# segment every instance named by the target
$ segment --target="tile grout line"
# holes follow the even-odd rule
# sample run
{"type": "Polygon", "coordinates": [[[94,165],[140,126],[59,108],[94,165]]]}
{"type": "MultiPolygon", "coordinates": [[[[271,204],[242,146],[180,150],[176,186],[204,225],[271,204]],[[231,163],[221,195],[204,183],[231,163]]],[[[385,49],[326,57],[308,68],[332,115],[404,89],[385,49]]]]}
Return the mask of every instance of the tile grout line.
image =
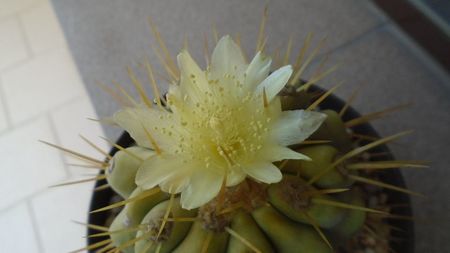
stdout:
{"type": "MultiPolygon", "coordinates": [[[[16,18],[17,16],[17,19],[20,29],[19,29],[22,36],[23,41],[25,42],[27,54],[30,59],[33,59],[35,55],[35,54],[32,49],[31,43],[27,34],[25,27],[25,25],[22,19],[23,19],[21,15],[23,14],[21,13],[17,13],[16,18]]],[[[30,10],[32,10],[31,7],[30,10]]],[[[35,6],[34,8],[36,8],[35,6]]]]}
{"type": "MultiPolygon", "coordinates": [[[[79,99],[84,96],[80,95],[68,100],[61,104],[56,106],[55,107],[25,121],[21,122],[17,125],[12,128],[17,129],[25,126],[36,120],[46,117],[48,122],[50,121],[49,116],[53,111],[63,105],[75,103],[79,99]]],[[[36,191],[17,200],[13,202],[5,207],[0,209],[0,214],[10,209],[24,201],[31,199],[47,191],[49,187],[45,187],[36,191]]],[[[59,152],[60,158],[63,162],[66,178],[61,180],[66,180],[70,179],[70,173],[68,171],[67,165],[63,153],[59,152]]],[[[57,135],[53,121],[51,120],[50,124],[50,129],[55,140],[56,144],[60,144],[59,136],[57,135]]],[[[0,132],[0,139],[3,134],[7,134],[11,130],[0,132]]],[[[59,183],[59,181],[58,181],[54,183],[59,183]]],[[[0,90],[0,96],[1,94],[1,89],[0,90]]],[[[1,88],[1,84],[0,87],[1,88]]]]}
{"type": "Polygon", "coordinates": [[[32,61],[36,59],[41,56],[44,56],[59,50],[64,50],[69,52],[71,58],[72,56],[67,46],[68,45],[61,44],[61,45],[41,51],[42,52],[33,53],[35,52],[31,53],[34,54],[28,58],[19,60],[19,61],[10,64],[2,68],[0,68],[0,72],[5,73],[6,73],[13,70],[30,61],[32,61]]]}
{"type": "MultiPolygon", "coordinates": [[[[49,108],[51,109],[44,110],[38,114],[31,117],[27,119],[20,121],[16,124],[11,123],[11,129],[8,130],[12,130],[23,127],[36,120],[43,117],[48,113],[51,113],[58,108],[59,108],[67,104],[74,103],[75,101],[84,97],[82,94],[80,94],[54,106],[54,108],[49,108]]],[[[5,132],[0,132],[0,138],[5,134],[10,131],[3,131],[5,132]]],[[[0,85],[0,96],[1,94],[1,83],[0,85]]]]}
{"type": "Polygon", "coordinates": [[[2,16],[0,16],[0,22],[1,22],[10,18],[15,15],[17,15],[21,13],[32,9],[45,2],[45,0],[39,0],[22,8],[7,14],[2,16]]]}
{"type": "Polygon", "coordinates": [[[31,201],[32,200],[27,198],[25,201],[26,203],[27,209],[31,219],[32,225],[32,230],[33,230],[36,241],[38,247],[38,251],[39,253],[43,253],[44,251],[43,245],[41,239],[42,237],[39,231],[37,222],[37,218],[35,214],[34,209],[32,205],[31,201]]]}
{"type": "MultiPolygon", "coordinates": [[[[16,22],[19,28],[18,30],[22,41],[25,45],[26,56],[24,58],[14,62],[12,62],[1,68],[0,67],[0,72],[6,72],[9,70],[13,69],[22,65],[34,59],[34,55],[33,51],[31,47],[31,43],[29,42],[28,37],[26,33],[24,25],[20,16],[20,15],[19,11],[8,16],[9,17],[4,20],[10,19],[8,20],[14,21],[16,22]]],[[[0,23],[1,21],[3,19],[0,19],[0,23]]]]}
{"type": "MultiPolygon", "coordinates": [[[[49,110],[46,114],[46,117],[51,129],[52,135],[53,136],[55,140],[55,144],[62,146],[62,144],[59,136],[57,132],[55,124],[50,112],[49,110]]],[[[69,169],[67,164],[68,162],[63,152],[59,150],[58,154],[63,165],[66,176],[66,179],[71,178],[72,174],[69,169]]]]}
{"type": "Polygon", "coordinates": [[[38,190],[33,193],[18,199],[18,200],[0,209],[0,215],[5,212],[6,212],[11,209],[19,205],[23,202],[30,198],[33,198],[48,190],[48,186],[47,188],[43,188],[38,190]]]}
{"type": "Polygon", "coordinates": [[[12,120],[10,112],[9,107],[6,101],[6,97],[4,93],[4,89],[3,85],[1,71],[0,73],[0,102],[3,108],[3,111],[5,116],[6,124],[6,129],[0,132],[0,136],[3,134],[1,133],[7,132],[12,129],[12,120]]]}

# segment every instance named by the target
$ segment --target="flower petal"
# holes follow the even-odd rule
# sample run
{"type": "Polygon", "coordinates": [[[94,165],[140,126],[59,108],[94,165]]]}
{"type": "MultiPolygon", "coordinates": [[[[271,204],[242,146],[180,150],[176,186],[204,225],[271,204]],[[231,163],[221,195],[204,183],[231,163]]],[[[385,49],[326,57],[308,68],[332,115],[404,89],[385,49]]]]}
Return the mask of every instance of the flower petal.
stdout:
{"type": "Polygon", "coordinates": [[[244,167],[243,170],[251,177],[258,181],[269,184],[279,182],[282,178],[282,174],[279,169],[274,165],[272,163],[268,162],[257,161],[257,162],[250,164],[249,165],[244,167]]]}
{"type": "Polygon", "coordinates": [[[159,185],[162,190],[162,191],[167,192],[172,194],[176,194],[182,192],[188,186],[190,179],[191,178],[178,174],[174,174],[171,176],[166,180],[160,183],[159,185]]]}
{"type": "Polygon", "coordinates": [[[240,183],[246,178],[246,174],[239,168],[235,168],[237,169],[231,169],[228,171],[226,185],[228,187],[234,186],[240,183]]]}
{"type": "Polygon", "coordinates": [[[312,111],[298,110],[293,110],[291,111],[283,111],[280,117],[272,127],[272,133],[273,137],[279,145],[284,146],[288,146],[293,144],[297,144],[301,142],[307,138],[316,131],[325,119],[326,115],[322,113],[312,111]]]}
{"type": "Polygon", "coordinates": [[[156,155],[149,158],[143,162],[136,175],[136,184],[145,189],[150,189],[160,184],[165,192],[171,189],[171,193],[177,193],[184,189],[187,183],[183,178],[189,179],[189,175],[193,173],[197,167],[196,165],[186,162],[178,156],[166,154],[159,155],[156,155]]]}
{"type": "Polygon", "coordinates": [[[122,109],[114,114],[113,117],[114,122],[127,131],[139,146],[146,147],[151,149],[155,148],[149,139],[144,129],[144,128],[151,133],[157,145],[162,149],[169,149],[174,145],[171,138],[159,131],[154,131],[155,127],[159,128],[170,127],[176,123],[168,117],[170,113],[166,111],[163,111],[158,109],[148,108],[144,106],[140,106],[138,107],[122,109]],[[158,120],[162,118],[165,120],[158,120]]]}
{"type": "Polygon", "coordinates": [[[303,154],[297,152],[289,148],[283,146],[275,145],[271,145],[270,147],[266,148],[263,152],[264,157],[270,161],[272,162],[279,161],[287,159],[294,160],[311,160],[309,157],[303,154]]]}
{"type": "Polygon", "coordinates": [[[205,92],[209,91],[209,86],[204,73],[193,59],[187,50],[183,50],[179,55],[178,53],[177,59],[180,71],[180,86],[181,92],[187,95],[193,102],[197,102],[202,101],[202,96],[204,96],[205,92]]]}
{"type": "Polygon", "coordinates": [[[244,73],[244,66],[246,69],[246,64],[245,59],[240,48],[232,39],[228,34],[220,39],[215,48],[212,54],[211,65],[211,74],[213,78],[222,78],[225,74],[239,76],[244,73]]]}
{"type": "Polygon", "coordinates": [[[205,204],[217,196],[221,188],[224,179],[224,175],[216,171],[201,169],[197,168],[197,170],[192,176],[190,180],[189,184],[186,188],[181,194],[181,203],[183,208],[190,210],[201,206],[205,204]]]}
{"type": "Polygon", "coordinates": [[[264,55],[260,52],[258,52],[252,60],[249,65],[246,71],[245,85],[249,90],[253,90],[256,87],[264,80],[269,76],[270,69],[271,63],[271,58],[264,55]]]}
{"type": "Polygon", "coordinates": [[[288,81],[293,71],[291,66],[287,65],[279,69],[274,72],[269,76],[261,83],[257,86],[255,91],[255,95],[259,95],[262,94],[264,89],[265,89],[266,94],[268,101],[271,101],[284,87],[288,81]]]}

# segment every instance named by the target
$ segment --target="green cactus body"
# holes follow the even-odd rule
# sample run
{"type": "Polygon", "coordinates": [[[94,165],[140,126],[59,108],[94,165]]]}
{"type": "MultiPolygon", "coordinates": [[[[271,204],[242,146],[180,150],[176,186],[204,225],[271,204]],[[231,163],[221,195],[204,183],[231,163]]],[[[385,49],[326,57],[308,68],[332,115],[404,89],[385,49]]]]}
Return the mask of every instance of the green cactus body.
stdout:
{"type": "Polygon", "coordinates": [[[338,113],[332,110],[322,110],[321,112],[327,115],[326,119],[321,126],[310,138],[318,140],[330,140],[332,145],[338,149],[344,151],[344,152],[350,150],[352,145],[351,138],[347,132],[347,128],[345,127],[344,123],[338,113]]]}
{"type": "MultiPolygon", "coordinates": [[[[171,252],[185,237],[191,227],[191,223],[187,222],[170,222],[162,232],[159,238],[157,238],[161,222],[163,219],[170,202],[171,201],[167,200],[160,203],[148,212],[140,224],[145,228],[139,231],[136,236],[139,237],[143,236],[147,231],[154,232],[145,239],[138,241],[135,245],[135,252],[156,252],[157,247],[160,247],[159,252],[164,253],[171,252]]],[[[193,210],[186,210],[181,208],[178,198],[174,200],[170,213],[170,218],[183,217],[195,217],[197,211],[193,210]]]]}
{"type": "MultiPolygon", "coordinates": [[[[124,244],[134,239],[136,235],[136,230],[128,231],[140,223],[135,220],[133,220],[128,217],[126,211],[122,210],[117,216],[112,223],[109,228],[110,235],[112,242],[114,246],[119,247],[124,244]]],[[[124,249],[123,250],[124,253],[134,253],[134,248],[131,246],[124,249]]]]}
{"type": "Polygon", "coordinates": [[[257,223],[268,236],[274,244],[278,252],[282,253],[301,252],[328,253],[333,252],[320,237],[311,227],[293,222],[271,207],[262,207],[255,210],[252,214],[257,223]]]}
{"type": "MultiPolygon", "coordinates": [[[[145,215],[151,210],[159,203],[169,198],[168,194],[163,192],[159,192],[145,198],[135,201],[126,204],[125,209],[128,216],[134,218],[136,221],[141,222],[145,215]]],[[[143,188],[137,187],[130,196],[130,198],[135,198],[146,191],[141,189],[143,188]]]]}
{"type": "Polygon", "coordinates": [[[205,230],[201,222],[194,222],[188,234],[178,247],[173,251],[174,253],[195,252],[202,252],[203,246],[207,245],[207,251],[204,252],[213,253],[224,253],[226,250],[227,243],[229,235],[225,232],[214,232],[205,230]],[[204,242],[208,242],[207,244],[204,242]]]}
{"type": "MultiPolygon", "coordinates": [[[[349,238],[358,232],[363,226],[367,216],[365,212],[357,210],[348,210],[345,216],[341,222],[333,228],[333,232],[339,236],[344,238],[344,240],[349,238]]],[[[355,188],[350,192],[342,195],[342,199],[348,203],[354,205],[360,206],[364,206],[365,204],[362,193],[359,189],[355,188]]]]}
{"type": "Polygon", "coordinates": [[[125,207],[115,218],[109,229],[112,245],[125,253],[245,253],[250,252],[273,253],[331,253],[359,237],[370,220],[367,212],[382,212],[367,207],[367,198],[371,193],[363,182],[377,184],[371,177],[373,170],[366,170],[365,166],[386,168],[393,165],[371,163],[364,152],[388,141],[380,142],[368,147],[352,147],[360,142],[352,142],[356,135],[350,135],[338,112],[320,109],[324,96],[311,103],[318,94],[308,93],[308,87],[292,85],[282,90],[292,74],[291,66],[286,66],[269,75],[270,60],[258,54],[246,72],[240,72],[245,65],[238,49],[231,54],[225,53],[238,47],[225,36],[219,43],[213,62],[230,73],[214,72],[212,67],[202,72],[185,50],[177,57],[182,68],[179,86],[171,87],[165,101],[157,100],[155,107],[150,102],[118,112],[113,119],[129,132],[137,144],[115,154],[105,175],[110,187],[124,198],[125,207]],[[241,59],[234,66],[229,64],[232,56],[241,59]],[[249,87],[244,87],[239,78],[244,78],[249,87]],[[222,82],[232,82],[225,89],[222,82]],[[227,105],[231,99],[237,104],[227,105]],[[226,57],[222,62],[219,56],[226,57]]]}
{"type": "MultiPolygon", "coordinates": [[[[169,218],[196,219],[192,221],[167,221],[159,239],[155,236],[168,208],[170,194],[159,191],[144,198],[127,203],[111,225],[110,231],[119,230],[140,226],[138,230],[111,234],[112,242],[117,248],[134,238],[138,239],[134,245],[123,249],[124,253],[183,252],[206,252],[241,253],[257,251],[262,252],[304,252],[327,253],[332,251],[328,244],[314,228],[313,223],[319,227],[337,246],[342,238],[349,238],[360,231],[366,219],[366,212],[329,205],[322,205],[313,200],[323,200],[346,203],[357,206],[365,206],[361,192],[355,189],[350,192],[339,193],[334,196],[316,193],[323,189],[334,189],[353,186],[353,182],[341,171],[333,169],[312,185],[308,185],[307,181],[331,165],[339,157],[339,145],[320,144],[298,148],[298,151],[309,157],[312,161],[298,160],[291,160],[283,166],[284,177],[281,182],[265,187],[252,187],[255,183],[237,186],[236,190],[231,190],[224,203],[223,210],[232,207],[243,194],[238,192],[245,188],[244,194],[256,199],[250,199],[244,208],[229,212],[220,228],[210,229],[215,226],[200,218],[202,214],[197,209],[190,211],[181,208],[180,197],[174,198],[169,218]]],[[[114,189],[127,199],[133,199],[154,189],[144,190],[134,184],[134,176],[143,162],[123,152],[119,152],[112,158],[115,162],[114,169],[108,175],[108,182],[114,189]]],[[[137,147],[126,149],[143,158],[152,154],[150,150],[137,147]]],[[[216,208],[214,203],[211,207],[216,208]]]]}
{"type": "MultiPolygon", "coordinates": [[[[317,175],[323,170],[327,169],[338,157],[338,150],[332,146],[328,145],[313,145],[315,146],[305,147],[298,150],[298,151],[306,155],[312,159],[312,161],[297,160],[292,162],[290,170],[299,173],[306,179],[310,179],[317,175]]],[[[352,184],[352,181],[348,179],[344,173],[348,173],[341,163],[338,168],[335,168],[325,175],[320,178],[316,183],[317,186],[324,188],[334,188],[347,187],[352,184]]]]}
{"type": "Polygon", "coordinates": [[[110,163],[110,167],[106,171],[107,180],[109,184],[114,190],[116,192],[124,198],[128,198],[132,192],[136,189],[135,178],[136,173],[138,169],[141,165],[144,159],[153,154],[150,150],[140,147],[134,146],[126,149],[128,151],[118,151],[112,159],[110,163]],[[141,161],[137,158],[143,159],[141,161]],[[132,153],[133,155],[128,154],[132,153]]]}
{"type": "Polygon", "coordinates": [[[304,109],[310,104],[312,99],[310,94],[306,92],[305,92],[296,93],[294,89],[294,91],[288,91],[286,95],[282,95],[280,96],[281,100],[281,105],[283,110],[287,110],[304,109]],[[291,95],[295,93],[295,96],[291,95]]]}
{"type": "Polygon", "coordinates": [[[307,196],[308,192],[313,193],[317,190],[313,187],[307,187],[305,181],[298,177],[285,175],[282,182],[273,185],[268,188],[268,197],[269,201],[275,208],[288,217],[298,222],[309,224],[311,219],[315,220],[319,225],[320,227],[327,228],[332,228],[341,221],[345,213],[344,209],[331,206],[318,205],[311,202],[310,198],[317,198],[330,200],[334,198],[324,195],[313,195],[307,196]]]}
{"type": "MultiPolygon", "coordinates": [[[[191,211],[181,208],[180,197],[175,197],[168,218],[175,220],[166,222],[160,236],[155,238],[169,205],[171,195],[160,190],[144,198],[138,198],[142,194],[153,191],[155,188],[146,190],[136,186],[133,179],[143,162],[123,152],[119,152],[114,156],[115,166],[111,173],[107,174],[109,185],[127,199],[139,199],[128,202],[111,225],[110,231],[128,229],[141,225],[137,230],[111,234],[112,244],[119,248],[131,240],[138,240],[131,246],[121,250],[126,253],[183,252],[207,252],[232,253],[261,252],[265,253],[280,252],[303,252],[328,253],[333,251],[322,236],[326,234],[333,245],[341,245],[341,241],[349,239],[361,230],[366,220],[366,213],[359,210],[351,210],[337,206],[321,204],[319,200],[342,203],[362,207],[366,205],[361,192],[354,187],[354,183],[346,177],[348,172],[334,168],[311,185],[307,182],[312,178],[335,162],[344,148],[339,145],[318,144],[297,148],[299,152],[309,157],[312,161],[300,160],[289,160],[282,169],[284,174],[281,182],[266,186],[247,180],[228,191],[224,197],[222,209],[229,210],[222,220],[217,204],[218,200],[206,208],[195,209],[191,211]],[[354,189],[348,192],[336,192],[335,196],[324,194],[317,194],[322,190],[331,190],[345,188],[354,189]],[[239,208],[234,208],[238,202],[246,202],[239,208]],[[209,210],[205,220],[204,210],[209,210]],[[177,216],[185,221],[177,221],[177,216]],[[323,234],[318,234],[319,227],[323,234]]],[[[136,147],[126,149],[143,158],[153,154],[150,150],[136,147]]],[[[343,134],[342,130],[327,134],[343,134]]]]}
{"type": "MultiPolygon", "coordinates": [[[[234,217],[232,221],[231,228],[248,241],[252,245],[262,253],[270,253],[274,252],[273,248],[270,243],[270,242],[254,220],[251,214],[242,211],[237,213],[234,217]]],[[[241,241],[235,237],[231,237],[228,246],[227,253],[249,253],[254,251],[251,249],[241,241]]]]}

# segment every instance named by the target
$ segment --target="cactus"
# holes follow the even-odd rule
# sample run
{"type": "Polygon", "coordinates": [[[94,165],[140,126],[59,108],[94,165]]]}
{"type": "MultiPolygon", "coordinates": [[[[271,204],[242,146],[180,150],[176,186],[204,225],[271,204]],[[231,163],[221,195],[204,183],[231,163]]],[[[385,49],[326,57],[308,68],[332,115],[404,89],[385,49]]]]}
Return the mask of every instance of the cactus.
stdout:
{"type": "MultiPolygon", "coordinates": [[[[142,100],[137,102],[120,87],[125,107],[108,120],[125,129],[136,142],[132,147],[115,146],[121,149],[105,162],[92,161],[106,172],[93,180],[106,178],[108,184],[123,200],[94,211],[99,212],[122,208],[109,227],[90,237],[110,237],[103,241],[84,248],[90,250],[100,248],[97,252],[145,253],[150,252],[225,252],[230,253],[253,252],[310,252],[319,253],[363,251],[365,245],[358,239],[371,238],[378,245],[375,252],[389,252],[389,239],[391,228],[383,219],[391,216],[385,199],[369,202],[370,197],[383,192],[382,188],[410,194],[415,192],[379,181],[376,170],[405,166],[424,167],[420,161],[371,161],[369,150],[399,138],[408,132],[377,139],[353,133],[353,127],[375,117],[363,117],[345,122],[342,118],[348,105],[334,110],[321,108],[321,104],[332,92],[319,94],[311,89],[311,82],[300,81],[300,76],[312,58],[302,61],[302,56],[293,64],[275,69],[271,68],[271,58],[263,53],[264,42],[258,41],[258,53],[250,62],[246,61],[241,49],[228,35],[218,41],[212,55],[208,68],[203,72],[185,49],[178,56],[178,69],[168,55],[162,57],[162,62],[174,82],[164,97],[148,98],[140,81],[130,69],[130,77],[142,100]],[[383,236],[372,236],[379,231],[383,236]]],[[[159,94],[151,64],[145,64],[154,93],[159,94]]],[[[317,82],[327,71],[311,78],[317,82]]],[[[310,39],[309,35],[302,52],[307,51],[310,39]]],[[[158,40],[162,43],[159,32],[153,27],[158,40]]],[[[90,228],[100,228],[91,224],[90,228]]]]}

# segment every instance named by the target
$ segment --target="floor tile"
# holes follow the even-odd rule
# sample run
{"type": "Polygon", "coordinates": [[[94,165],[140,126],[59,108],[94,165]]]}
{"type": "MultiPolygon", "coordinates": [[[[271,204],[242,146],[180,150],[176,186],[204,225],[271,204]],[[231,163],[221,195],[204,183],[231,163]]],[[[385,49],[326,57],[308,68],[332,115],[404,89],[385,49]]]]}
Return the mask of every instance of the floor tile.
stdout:
{"type": "Polygon", "coordinates": [[[0,247],[0,252],[6,252],[23,253],[37,253],[39,252],[36,235],[35,235],[31,218],[29,211],[24,201],[24,203],[14,207],[6,211],[0,213],[0,228],[1,226],[0,235],[1,240],[0,247]]]}
{"type": "Polygon", "coordinates": [[[56,106],[58,106],[84,93],[84,87],[80,79],[77,71],[72,61],[70,54],[64,49],[59,49],[39,56],[31,61],[24,64],[3,74],[3,78],[2,83],[5,97],[9,109],[13,124],[16,124],[39,114],[56,106]]]}
{"type": "Polygon", "coordinates": [[[77,221],[86,223],[88,215],[89,202],[93,186],[92,182],[83,184],[67,186],[52,189],[36,197],[32,201],[32,208],[35,214],[39,237],[41,241],[44,253],[54,253],[69,252],[86,246],[86,239],[82,237],[86,235],[86,227],[76,224],[72,221],[77,221]]]}
{"type": "Polygon", "coordinates": [[[14,14],[31,6],[32,6],[38,2],[43,1],[41,0],[0,0],[0,7],[1,5],[0,12],[0,18],[10,15],[14,14]]]}
{"type": "Polygon", "coordinates": [[[27,196],[47,188],[51,185],[58,183],[66,177],[66,173],[64,169],[59,151],[53,149],[39,142],[40,139],[51,142],[55,141],[52,134],[50,125],[47,119],[43,118],[32,122],[26,125],[15,129],[0,136],[0,155],[2,162],[0,169],[0,193],[1,197],[0,206],[0,210],[18,201],[27,196]]]}
{"type": "Polygon", "coordinates": [[[20,13],[20,17],[22,21],[26,35],[33,53],[39,53],[53,48],[65,46],[65,41],[60,27],[52,8],[51,4],[47,1],[43,1],[43,2],[34,7],[30,9],[20,13]]]}
{"type": "MultiPolygon", "coordinates": [[[[18,19],[14,17],[6,19],[0,20],[0,69],[2,69],[27,58],[28,56],[25,39],[19,23],[18,19]]],[[[4,8],[2,6],[0,9],[4,8]]]]}
{"type": "MultiPolygon", "coordinates": [[[[104,151],[108,152],[110,149],[106,142],[99,137],[104,135],[101,125],[97,122],[87,119],[90,118],[97,118],[97,117],[89,98],[87,96],[64,106],[52,112],[51,117],[57,133],[61,145],[99,160],[104,160],[105,156],[87,144],[80,136],[81,135],[89,140],[104,151]]],[[[84,173],[93,171],[70,166],[71,177],[84,173]]],[[[66,161],[70,163],[84,163],[70,156],[66,156],[66,161]]]]}

